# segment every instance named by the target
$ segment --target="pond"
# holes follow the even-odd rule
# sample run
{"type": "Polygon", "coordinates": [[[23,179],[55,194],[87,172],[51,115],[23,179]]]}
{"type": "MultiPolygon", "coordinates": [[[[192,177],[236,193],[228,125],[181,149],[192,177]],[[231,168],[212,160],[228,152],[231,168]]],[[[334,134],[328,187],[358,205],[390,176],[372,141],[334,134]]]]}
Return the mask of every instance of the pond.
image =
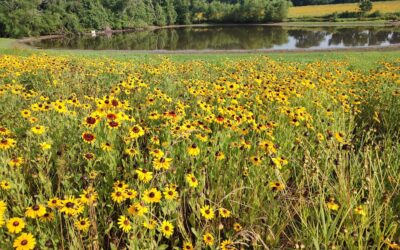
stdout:
{"type": "Polygon", "coordinates": [[[151,50],[160,51],[165,50],[169,51],[192,50],[309,50],[317,50],[343,48],[374,47],[380,47],[400,44],[400,27],[297,27],[281,26],[254,25],[250,26],[213,26],[170,28],[100,35],[95,37],[89,36],[77,36],[33,41],[28,44],[36,47],[45,49],[52,48],[64,49],[119,50],[135,50],[146,51],[151,50]]]}

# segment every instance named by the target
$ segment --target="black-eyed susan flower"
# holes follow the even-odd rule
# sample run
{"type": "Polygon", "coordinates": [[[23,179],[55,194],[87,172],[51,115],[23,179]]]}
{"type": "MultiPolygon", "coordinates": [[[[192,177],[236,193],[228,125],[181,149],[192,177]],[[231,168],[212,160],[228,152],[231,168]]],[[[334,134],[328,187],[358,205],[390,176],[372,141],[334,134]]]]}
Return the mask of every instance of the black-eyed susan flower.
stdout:
{"type": "Polygon", "coordinates": [[[214,218],[214,213],[213,208],[208,205],[203,206],[200,210],[201,214],[206,220],[210,220],[214,218]]]}
{"type": "Polygon", "coordinates": [[[339,143],[343,143],[345,141],[345,137],[344,133],[340,132],[336,132],[335,134],[334,132],[334,137],[339,143]]]}
{"type": "Polygon", "coordinates": [[[96,202],[98,197],[98,194],[95,189],[91,186],[90,186],[82,192],[84,193],[80,195],[80,202],[83,204],[92,204],[96,202]]]}
{"type": "Polygon", "coordinates": [[[207,142],[208,140],[208,136],[206,134],[202,133],[203,134],[198,134],[197,133],[196,138],[203,142],[207,142]]]}
{"type": "Polygon", "coordinates": [[[20,111],[20,112],[23,118],[29,118],[31,116],[31,112],[29,110],[25,109],[23,110],[20,111]]]}
{"type": "Polygon", "coordinates": [[[326,204],[329,210],[337,211],[339,208],[340,207],[339,204],[336,203],[334,198],[332,196],[326,204]]]}
{"type": "Polygon", "coordinates": [[[211,233],[207,233],[203,235],[203,240],[205,245],[208,246],[212,246],[214,243],[214,237],[211,233]]]}
{"type": "Polygon", "coordinates": [[[22,231],[25,227],[25,223],[23,219],[18,217],[12,217],[14,218],[10,218],[7,222],[7,228],[10,233],[14,233],[17,234],[22,231]]]}
{"type": "Polygon", "coordinates": [[[358,206],[354,209],[355,214],[363,216],[366,216],[367,214],[367,213],[363,206],[360,205],[358,206]]]}
{"type": "Polygon", "coordinates": [[[262,161],[260,157],[256,156],[252,156],[251,155],[250,160],[253,164],[257,166],[261,164],[262,161]]]}
{"type": "Polygon", "coordinates": [[[106,152],[108,152],[112,151],[113,147],[112,147],[111,143],[107,142],[101,144],[101,149],[106,152]]]}
{"type": "Polygon", "coordinates": [[[171,187],[166,187],[163,192],[164,196],[166,200],[174,200],[178,198],[178,193],[175,188],[171,187]]]}
{"type": "Polygon", "coordinates": [[[221,161],[221,160],[225,159],[225,154],[221,151],[217,151],[215,154],[216,159],[217,161],[221,161]]]}
{"type": "Polygon", "coordinates": [[[64,213],[67,215],[78,215],[82,213],[84,209],[84,207],[80,201],[80,199],[77,199],[73,197],[67,197],[66,199],[62,200],[61,204],[60,212],[64,213]]]}
{"type": "Polygon", "coordinates": [[[49,222],[53,221],[54,217],[54,213],[52,212],[46,212],[43,216],[39,217],[39,220],[43,222],[49,222]]]}
{"type": "Polygon", "coordinates": [[[151,219],[142,223],[143,227],[147,228],[147,229],[151,230],[155,229],[157,225],[157,221],[153,219],[151,219]]]}
{"type": "Polygon", "coordinates": [[[40,204],[36,204],[30,207],[26,208],[25,216],[29,218],[34,218],[32,219],[38,218],[42,216],[46,213],[46,207],[40,204]]]}
{"type": "Polygon", "coordinates": [[[149,190],[145,190],[142,196],[142,200],[147,203],[158,203],[160,202],[162,197],[161,192],[156,189],[158,188],[152,188],[149,190]]]}
{"type": "Polygon", "coordinates": [[[35,135],[40,135],[46,132],[46,128],[43,126],[38,126],[40,125],[36,126],[35,126],[31,128],[32,133],[37,134],[35,135]]]}
{"type": "Polygon", "coordinates": [[[88,117],[86,117],[83,122],[84,125],[88,127],[94,127],[98,122],[100,120],[94,117],[90,116],[88,117]]]}
{"type": "Polygon", "coordinates": [[[150,151],[150,155],[156,158],[160,158],[164,156],[164,152],[162,150],[158,149],[154,149],[150,151]]]}
{"type": "Polygon", "coordinates": [[[87,152],[83,154],[83,158],[88,161],[92,161],[96,158],[95,154],[94,154],[90,152],[87,152]]]}
{"type": "Polygon", "coordinates": [[[125,154],[131,157],[132,157],[138,154],[138,150],[137,150],[134,148],[128,148],[124,150],[125,154]]]}
{"type": "Polygon", "coordinates": [[[34,237],[31,233],[22,233],[20,236],[15,239],[13,243],[13,247],[17,250],[33,250],[36,245],[36,241],[34,237]]]}
{"type": "Polygon", "coordinates": [[[167,170],[169,169],[172,161],[172,158],[168,158],[163,157],[159,158],[155,158],[153,161],[153,165],[154,169],[158,170],[162,169],[167,170]]]}
{"type": "Polygon", "coordinates": [[[85,142],[91,144],[93,144],[95,142],[96,138],[94,134],[90,132],[84,132],[83,134],[82,132],[82,137],[85,142]]]}
{"type": "Polygon", "coordinates": [[[184,242],[182,249],[185,250],[193,250],[194,248],[192,243],[190,242],[184,242]]]}
{"type": "Polygon", "coordinates": [[[271,161],[273,165],[274,166],[279,169],[283,169],[281,168],[289,163],[288,162],[285,158],[281,157],[273,157],[272,156],[271,161]]]}
{"type": "Polygon", "coordinates": [[[271,182],[270,181],[269,186],[271,189],[271,190],[276,191],[281,191],[285,189],[285,185],[283,183],[279,182],[271,182]]]}
{"type": "Polygon", "coordinates": [[[50,208],[58,208],[62,205],[61,200],[56,197],[49,199],[47,203],[47,206],[50,208]]]}
{"type": "Polygon", "coordinates": [[[128,209],[128,213],[133,216],[137,216],[140,217],[145,215],[148,211],[148,207],[138,202],[131,205],[128,209]]]}
{"type": "Polygon", "coordinates": [[[134,125],[130,130],[130,134],[129,132],[130,138],[135,139],[140,137],[144,135],[144,131],[142,127],[138,125],[134,125]]]}
{"type": "Polygon", "coordinates": [[[219,215],[223,218],[227,218],[231,217],[231,212],[228,210],[224,208],[220,208],[218,209],[219,215]]]}
{"type": "Polygon", "coordinates": [[[127,233],[132,229],[132,225],[130,220],[126,216],[122,215],[121,215],[118,220],[118,224],[120,229],[121,229],[126,233],[127,233]]]}
{"type": "Polygon", "coordinates": [[[123,188],[115,188],[113,192],[111,193],[111,197],[113,201],[117,203],[121,203],[127,199],[126,192],[125,194],[125,189],[123,188]]]}
{"type": "Polygon", "coordinates": [[[187,151],[190,156],[196,156],[200,154],[200,148],[195,144],[193,144],[187,148],[187,151]]]}
{"type": "Polygon", "coordinates": [[[52,146],[51,143],[45,142],[41,142],[43,143],[39,143],[40,148],[44,151],[46,151],[52,148],[50,147],[52,146]]]}
{"type": "Polygon", "coordinates": [[[148,183],[151,179],[152,181],[153,175],[153,173],[144,169],[138,168],[140,169],[135,170],[135,172],[137,175],[139,180],[145,183],[148,183]]]}
{"type": "Polygon", "coordinates": [[[2,150],[6,150],[12,148],[14,148],[16,145],[16,141],[14,139],[10,138],[2,138],[4,139],[0,139],[0,149],[2,150]]]}
{"type": "Polygon", "coordinates": [[[10,182],[5,180],[4,180],[0,182],[0,188],[4,190],[8,190],[11,189],[12,186],[10,182]]]}
{"type": "Polygon", "coordinates": [[[22,157],[14,157],[8,161],[8,165],[11,167],[15,168],[21,166],[23,164],[24,160],[22,157]]]}
{"type": "Polygon", "coordinates": [[[118,188],[122,190],[128,189],[130,187],[123,181],[116,180],[118,181],[114,182],[113,187],[114,189],[118,189],[118,188]]]}
{"type": "Polygon", "coordinates": [[[108,121],[107,124],[108,128],[112,129],[116,129],[120,127],[121,125],[121,123],[117,121],[113,120],[114,121],[108,121]]]}
{"type": "Polygon", "coordinates": [[[198,186],[198,181],[196,177],[192,174],[191,173],[186,175],[186,180],[190,187],[195,188],[198,186]]]}
{"type": "Polygon", "coordinates": [[[89,230],[90,226],[90,222],[88,218],[81,218],[77,219],[74,223],[74,226],[80,231],[87,232],[89,230]]]}
{"type": "Polygon", "coordinates": [[[159,229],[162,234],[167,238],[170,238],[174,231],[174,227],[171,222],[164,220],[161,224],[159,229]]]}
{"type": "Polygon", "coordinates": [[[233,224],[233,228],[235,232],[240,232],[242,230],[242,226],[238,223],[237,222],[233,224]]]}
{"type": "Polygon", "coordinates": [[[224,240],[223,240],[220,245],[221,250],[234,250],[236,249],[232,240],[228,239],[224,240]]]}

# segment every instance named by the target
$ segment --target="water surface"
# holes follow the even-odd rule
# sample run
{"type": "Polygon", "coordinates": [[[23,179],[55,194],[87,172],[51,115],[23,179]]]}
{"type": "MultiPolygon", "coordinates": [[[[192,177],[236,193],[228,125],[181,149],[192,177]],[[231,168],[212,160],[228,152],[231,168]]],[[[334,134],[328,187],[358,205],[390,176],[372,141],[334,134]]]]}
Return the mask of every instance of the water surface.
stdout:
{"type": "Polygon", "coordinates": [[[294,27],[272,26],[211,26],[209,27],[196,27],[170,28],[103,35],[94,37],[88,36],[76,36],[30,42],[30,45],[44,49],[53,48],[65,49],[120,50],[166,50],[170,51],[181,50],[293,50],[316,49],[352,48],[367,47],[381,47],[400,44],[400,27],[294,27]]]}

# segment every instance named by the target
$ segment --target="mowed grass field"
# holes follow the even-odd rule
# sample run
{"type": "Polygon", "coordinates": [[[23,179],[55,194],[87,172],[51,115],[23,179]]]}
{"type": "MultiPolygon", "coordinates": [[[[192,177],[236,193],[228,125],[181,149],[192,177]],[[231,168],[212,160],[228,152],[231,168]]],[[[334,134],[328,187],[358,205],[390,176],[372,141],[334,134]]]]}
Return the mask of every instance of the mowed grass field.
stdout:
{"type": "MultiPolygon", "coordinates": [[[[303,6],[293,7],[289,9],[288,19],[289,18],[312,17],[317,17],[324,16],[332,14],[336,12],[339,13],[347,11],[354,12],[358,11],[358,3],[346,3],[344,4],[333,4],[325,5],[303,6]]],[[[400,12],[400,1],[384,1],[380,2],[373,2],[373,8],[372,12],[375,11],[380,11],[383,13],[391,13],[400,12]]]]}
{"type": "Polygon", "coordinates": [[[174,249],[399,249],[400,175],[400,137],[400,51],[272,54],[268,55],[240,54],[176,55],[155,55],[110,51],[71,51],[14,49],[11,40],[0,38],[0,115],[0,249],[174,249]]]}

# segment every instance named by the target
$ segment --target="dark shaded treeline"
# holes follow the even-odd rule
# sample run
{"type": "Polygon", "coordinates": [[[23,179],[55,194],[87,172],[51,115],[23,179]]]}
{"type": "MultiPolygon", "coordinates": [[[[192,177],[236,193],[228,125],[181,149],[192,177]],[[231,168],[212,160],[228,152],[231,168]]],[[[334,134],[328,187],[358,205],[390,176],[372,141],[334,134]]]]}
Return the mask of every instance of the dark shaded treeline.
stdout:
{"type": "Polygon", "coordinates": [[[98,30],[109,29],[123,29],[156,25],[160,26],[178,24],[207,23],[249,23],[281,21],[287,14],[288,9],[291,4],[290,0],[0,0],[0,37],[14,37],[43,35],[59,33],[77,33],[94,29],[98,30]]]}

